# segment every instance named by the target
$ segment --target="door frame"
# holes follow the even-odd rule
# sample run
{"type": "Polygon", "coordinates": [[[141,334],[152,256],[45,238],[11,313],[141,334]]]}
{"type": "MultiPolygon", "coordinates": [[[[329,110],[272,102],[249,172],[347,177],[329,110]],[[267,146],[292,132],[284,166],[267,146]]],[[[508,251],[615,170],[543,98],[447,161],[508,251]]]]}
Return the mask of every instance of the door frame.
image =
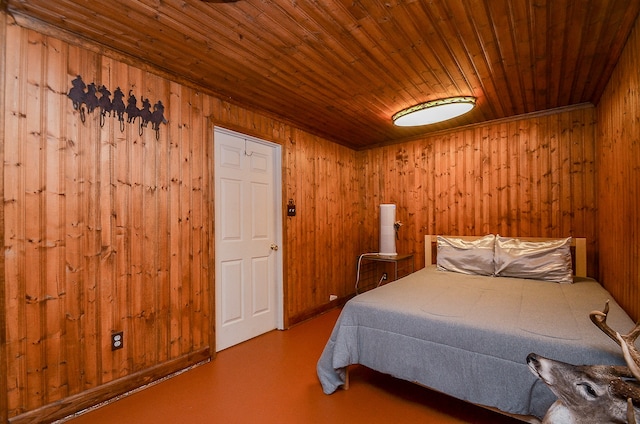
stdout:
{"type": "MultiPolygon", "coordinates": [[[[276,295],[276,329],[284,331],[284,287],[283,264],[284,253],[283,244],[283,217],[282,194],[282,145],[271,142],[242,133],[218,126],[214,126],[213,135],[213,151],[215,156],[215,136],[217,132],[224,133],[231,136],[238,137],[269,147],[273,152],[273,165],[274,203],[274,226],[275,232],[274,237],[274,241],[279,247],[275,261],[275,276],[276,281],[275,285],[276,295]]],[[[213,305],[215,309],[218,296],[216,289],[215,279],[217,274],[217,254],[214,253],[214,270],[212,277],[213,305]]],[[[214,223],[214,252],[218,250],[218,239],[217,222],[215,222],[216,210],[216,197],[214,192],[213,201],[214,223]]],[[[213,159],[214,191],[217,184],[217,173],[215,167],[216,159],[214,155],[213,159]]],[[[216,313],[212,313],[214,334],[217,328],[216,313]]],[[[212,340],[215,347],[215,335],[212,340]]]]}

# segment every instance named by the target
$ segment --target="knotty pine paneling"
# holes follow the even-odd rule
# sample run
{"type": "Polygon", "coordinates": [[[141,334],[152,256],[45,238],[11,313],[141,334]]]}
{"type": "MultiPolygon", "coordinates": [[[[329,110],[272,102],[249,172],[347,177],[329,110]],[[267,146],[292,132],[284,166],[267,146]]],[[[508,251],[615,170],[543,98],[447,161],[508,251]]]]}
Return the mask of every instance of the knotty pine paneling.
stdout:
{"type": "Polygon", "coordinates": [[[353,293],[355,262],[359,249],[359,175],[353,150],[312,135],[270,117],[236,106],[186,84],[149,72],[149,67],[104,56],[99,51],[2,21],[6,54],[3,105],[4,206],[3,213],[4,267],[3,328],[7,343],[2,386],[6,388],[0,420],[15,422],[44,421],[72,413],[209,357],[214,351],[214,317],[213,127],[219,125],[283,145],[283,200],[294,199],[298,208],[297,217],[284,217],[284,241],[285,325],[291,325],[329,306],[330,293],[344,299],[353,293]],[[76,74],[113,90],[119,85],[124,92],[163,102],[168,123],[161,127],[159,140],[149,127],[140,137],[137,125],[126,123],[122,132],[117,119],[109,118],[101,129],[96,110],[83,124],[66,95],[76,74]],[[124,349],[111,352],[109,338],[112,331],[124,331],[124,349]]]}
{"type": "MultiPolygon", "coordinates": [[[[640,65],[640,27],[636,24],[610,81],[597,107],[599,127],[597,149],[598,164],[597,175],[599,213],[597,217],[597,226],[599,237],[600,280],[616,299],[635,320],[640,319],[640,219],[638,215],[640,208],[640,139],[640,76],[638,72],[640,65]]],[[[628,329],[616,329],[625,333],[628,329]]]]}
{"type": "Polygon", "coordinates": [[[212,150],[202,96],[150,74],[44,35],[9,24],[7,31],[6,77],[4,165],[4,225],[7,335],[7,417],[20,419],[21,414],[32,412],[28,419],[40,420],[49,414],[40,408],[167,362],[189,357],[196,361],[206,358],[211,348],[210,268],[213,255],[211,239],[213,225],[210,192],[212,150]],[[88,115],[83,125],[66,94],[75,75],[81,75],[86,82],[94,82],[156,100],[162,100],[173,112],[171,125],[163,125],[158,141],[150,127],[140,137],[137,125],[125,123],[123,132],[117,120],[109,117],[101,129],[97,111],[88,115]],[[124,331],[124,349],[111,352],[110,333],[124,331]]]}
{"type": "Polygon", "coordinates": [[[111,0],[107,1],[47,0],[2,0],[8,11],[26,26],[48,22],[119,52],[123,52],[209,88],[220,95],[297,122],[297,126],[358,149],[455,127],[586,102],[597,102],[640,10],[639,1],[601,0],[509,0],[349,1],[345,0],[295,1],[244,0],[237,4],[222,6],[199,0],[111,0]],[[476,95],[477,107],[469,113],[454,120],[421,128],[395,128],[390,118],[395,112],[422,102],[459,95],[476,95]]]}
{"type": "MultiPolygon", "coordinates": [[[[7,282],[5,272],[5,262],[4,255],[0,255],[0,276],[2,276],[0,283],[0,420],[5,423],[7,419],[8,401],[8,396],[1,393],[8,393],[7,386],[7,373],[8,365],[6,344],[7,340],[7,314],[5,313],[7,304],[6,297],[6,290],[7,282]]],[[[5,128],[6,115],[5,108],[5,75],[6,43],[0,41],[0,162],[4,164],[5,128]]],[[[4,239],[5,230],[4,219],[4,200],[3,204],[0,208],[0,241],[3,253],[5,244],[4,239]]],[[[7,15],[0,11],[0,40],[6,40],[7,15]]],[[[4,187],[4,172],[0,173],[0,187],[4,187]]]]}
{"type": "Polygon", "coordinates": [[[285,307],[291,323],[299,322],[327,303],[332,293],[343,299],[354,292],[355,274],[355,261],[358,254],[360,240],[357,223],[359,215],[359,188],[355,152],[340,145],[317,138],[299,138],[295,132],[285,151],[286,196],[284,200],[293,199],[297,208],[297,216],[285,218],[286,239],[288,243],[285,268],[287,273],[286,299],[285,307]]]}
{"type": "Polygon", "coordinates": [[[585,237],[589,240],[589,275],[597,275],[597,264],[595,168],[595,109],[591,105],[577,108],[526,116],[514,120],[498,121],[446,132],[416,140],[358,152],[358,164],[362,178],[360,186],[363,202],[362,233],[364,249],[376,252],[378,245],[379,203],[393,203],[397,204],[397,220],[402,222],[397,243],[398,253],[416,252],[416,268],[424,266],[423,239],[425,234],[476,235],[496,233],[506,236],[585,237]]]}

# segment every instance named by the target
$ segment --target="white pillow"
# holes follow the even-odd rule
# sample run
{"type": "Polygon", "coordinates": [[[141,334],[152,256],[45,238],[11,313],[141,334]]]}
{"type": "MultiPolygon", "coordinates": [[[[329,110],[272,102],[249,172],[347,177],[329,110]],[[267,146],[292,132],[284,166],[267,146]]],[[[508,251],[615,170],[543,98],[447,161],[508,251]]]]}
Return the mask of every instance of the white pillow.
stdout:
{"type": "Polygon", "coordinates": [[[563,283],[573,283],[571,252],[570,254],[571,237],[546,241],[525,241],[515,238],[502,237],[498,235],[495,242],[495,275],[499,277],[511,277],[535,279],[563,283]]]}
{"type": "Polygon", "coordinates": [[[437,236],[437,269],[441,270],[457,272],[466,274],[493,275],[494,271],[494,244],[495,236],[491,234],[475,240],[469,241],[454,237],[437,236]]]}

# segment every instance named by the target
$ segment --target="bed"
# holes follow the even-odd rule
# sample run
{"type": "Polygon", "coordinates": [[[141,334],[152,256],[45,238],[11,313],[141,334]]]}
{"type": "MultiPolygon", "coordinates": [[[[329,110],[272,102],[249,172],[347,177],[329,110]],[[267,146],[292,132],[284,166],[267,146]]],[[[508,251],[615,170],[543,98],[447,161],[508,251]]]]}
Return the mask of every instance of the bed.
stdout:
{"type": "MultiPolygon", "coordinates": [[[[446,256],[442,257],[444,269],[439,262],[433,263],[432,246],[436,241],[439,255],[446,250],[441,240],[459,240],[428,235],[425,239],[425,268],[398,280],[356,296],[346,303],[317,364],[317,373],[324,393],[329,394],[348,383],[347,367],[356,364],[445,393],[454,397],[526,420],[530,417],[542,418],[556,398],[546,385],[528,370],[526,356],[532,352],[554,359],[575,364],[625,364],[619,348],[589,320],[589,312],[602,309],[608,299],[610,304],[608,325],[623,333],[634,327],[633,321],[598,282],[586,276],[585,239],[565,239],[574,246],[569,266],[576,272],[569,282],[543,281],[521,270],[526,278],[495,272],[498,266],[498,235],[494,242],[496,247],[481,249],[481,238],[460,238],[462,245],[473,254],[477,246],[482,253],[470,259],[457,251],[452,257],[462,258],[457,265],[474,264],[479,257],[493,255],[493,275],[463,270],[446,270],[446,256]]],[[[527,266],[535,271],[544,271],[547,254],[533,258],[527,266]]],[[[547,240],[511,239],[522,243],[545,244],[547,240]]],[[[553,274],[553,269],[540,278],[553,274]]]]}

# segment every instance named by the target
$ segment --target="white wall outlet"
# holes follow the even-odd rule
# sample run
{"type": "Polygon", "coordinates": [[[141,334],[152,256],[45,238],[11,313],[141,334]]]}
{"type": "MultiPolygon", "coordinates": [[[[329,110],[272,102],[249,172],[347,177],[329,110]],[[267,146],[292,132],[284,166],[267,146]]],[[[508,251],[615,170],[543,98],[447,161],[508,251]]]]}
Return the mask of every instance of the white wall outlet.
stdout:
{"type": "Polygon", "coordinates": [[[329,297],[329,301],[333,301],[337,299],[338,297],[337,295],[331,294],[329,297]]]}

